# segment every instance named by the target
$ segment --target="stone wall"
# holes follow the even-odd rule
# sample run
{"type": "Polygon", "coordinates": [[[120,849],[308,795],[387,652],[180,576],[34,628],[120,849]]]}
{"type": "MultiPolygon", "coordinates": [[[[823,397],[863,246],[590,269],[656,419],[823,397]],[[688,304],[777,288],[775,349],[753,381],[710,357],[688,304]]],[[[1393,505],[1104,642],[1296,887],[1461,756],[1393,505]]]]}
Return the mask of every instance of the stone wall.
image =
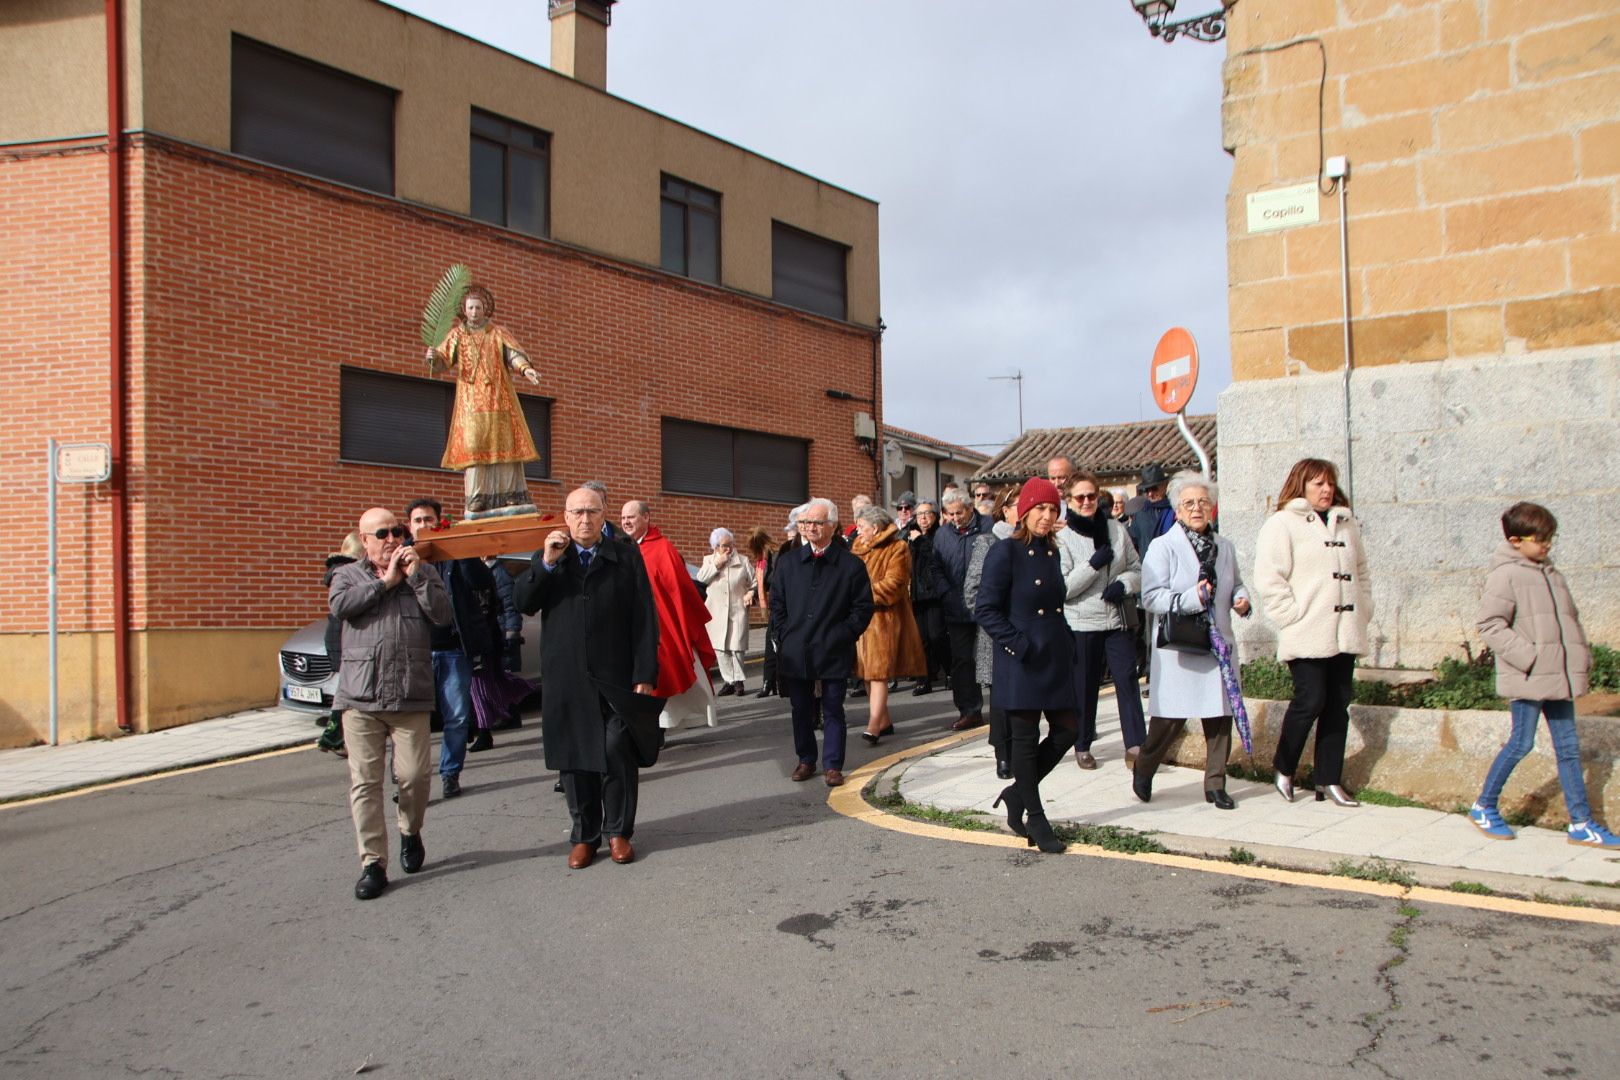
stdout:
{"type": "MultiPolygon", "coordinates": [[[[1356,512],[1362,523],[1375,595],[1371,663],[1380,666],[1428,666],[1479,641],[1473,628],[1485,563],[1501,539],[1499,516],[1509,504],[1523,498],[1547,504],[1561,522],[1553,558],[1568,578],[1591,641],[1620,646],[1620,547],[1613,540],[1620,465],[1620,346],[1607,345],[1539,353],[1378,367],[1354,372],[1351,385],[1352,463],[1350,482],[1356,512]]],[[[1343,461],[1344,415],[1341,376],[1304,374],[1293,378],[1235,383],[1219,397],[1220,526],[1238,547],[1244,575],[1252,574],[1255,537],[1292,462],[1304,456],[1343,461]]],[[[1264,654],[1274,646],[1275,629],[1259,612],[1238,628],[1245,656],[1264,654]]]]}

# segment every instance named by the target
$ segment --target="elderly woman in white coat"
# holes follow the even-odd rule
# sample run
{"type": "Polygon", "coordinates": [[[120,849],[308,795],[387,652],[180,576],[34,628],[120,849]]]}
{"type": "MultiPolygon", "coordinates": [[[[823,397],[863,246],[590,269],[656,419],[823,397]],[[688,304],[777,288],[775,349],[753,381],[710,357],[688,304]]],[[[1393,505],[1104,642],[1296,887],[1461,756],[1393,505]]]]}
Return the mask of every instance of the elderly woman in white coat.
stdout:
{"type": "Polygon", "coordinates": [[[707,628],[715,651],[723,685],[716,696],[740,695],[744,690],[743,659],[747,644],[749,630],[747,604],[756,587],[755,571],[750,561],[735,551],[735,538],[731,531],[722,527],[714,529],[710,537],[711,553],[704,558],[697,575],[697,581],[706,586],[705,603],[711,615],[707,628]]]}
{"type": "Polygon", "coordinates": [[[1257,538],[1255,581],[1265,613],[1278,628],[1278,659],[1289,666],[1295,690],[1284,718],[1274,759],[1275,785],[1285,801],[1294,801],[1294,778],[1313,722],[1317,730],[1313,758],[1317,801],[1331,799],[1337,806],[1354,807],[1360,804],[1344,789],[1342,773],[1347,740],[1355,658],[1367,651],[1372,604],[1371,587],[1360,532],[1331,462],[1307,457],[1293,465],[1276,502],[1279,509],[1264,523],[1257,538]]]}
{"type": "Polygon", "coordinates": [[[1215,487],[1200,473],[1183,472],[1170,479],[1168,498],[1177,523],[1150,543],[1142,561],[1143,608],[1152,616],[1147,640],[1151,643],[1149,721],[1146,741],[1134,769],[1133,790],[1143,802],[1150,801],[1153,775],[1187,719],[1199,718],[1206,738],[1205,799],[1223,810],[1236,806],[1225,790],[1225,766],[1231,749],[1232,711],[1214,652],[1182,651],[1158,646],[1158,624],[1172,611],[1189,614],[1204,611],[1227,642],[1234,640],[1230,615],[1248,616],[1251,603],[1238,571],[1234,545],[1212,529],[1215,487]]]}
{"type": "Polygon", "coordinates": [[[1063,613],[1076,641],[1076,676],[1081,722],[1075,753],[1077,766],[1085,770],[1098,768],[1091,748],[1096,736],[1098,704],[1105,661],[1113,677],[1127,767],[1132,767],[1145,740],[1145,725],[1136,678],[1137,658],[1134,635],[1126,626],[1125,607],[1134,609],[1141,582],[1140,559],[1123,525],[1099,510],[1100,480],[1093,472],[1081,471],[1070,479],[1068,527],[1057,533],[1067,596],[1063,613]]]}

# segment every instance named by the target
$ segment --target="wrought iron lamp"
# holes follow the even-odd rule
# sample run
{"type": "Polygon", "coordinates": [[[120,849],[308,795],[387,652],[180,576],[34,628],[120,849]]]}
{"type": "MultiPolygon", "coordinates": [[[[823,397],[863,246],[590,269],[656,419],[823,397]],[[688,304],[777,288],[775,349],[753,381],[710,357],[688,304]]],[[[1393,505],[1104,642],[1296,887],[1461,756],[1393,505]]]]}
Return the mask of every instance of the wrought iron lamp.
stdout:
{"type": "Polygon", "coordinates": [[[1229,12],[1238,0],[1219,0],[1221,9],[1192,18],[1170,21],[1178,0],[1132,0],[1133,5],[1152,35],[1168,43],[1182,36],[1205,42],[1216,42],[1225,38],[1229,12]]]}

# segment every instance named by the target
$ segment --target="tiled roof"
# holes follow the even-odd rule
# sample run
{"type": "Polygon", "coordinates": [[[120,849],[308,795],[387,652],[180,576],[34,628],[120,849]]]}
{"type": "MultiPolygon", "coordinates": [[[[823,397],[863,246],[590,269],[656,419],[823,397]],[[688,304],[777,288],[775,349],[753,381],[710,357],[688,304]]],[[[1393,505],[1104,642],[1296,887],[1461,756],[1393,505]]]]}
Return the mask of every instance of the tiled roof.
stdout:
{"type": "MultiPolygon", "coordinates": [[[[1181,468],[1197,468],[1197,456],[1180,433],[1173,419],[1089,427],[1030,429],[1011,443],[976,473],[972,479],[999,482],[1045,475],[1047,460],[1057,456],[1068,456],[1078,468],[1091,470],[1105,477],[1137,473],[1149,463],[1160,463],[1170,474],[1181,468]]],[[[1216,415],[1186,416],[1189,429],[1210,456],[1212,470],[1216,470],[1216,415]]]]}
{"type": "Polygon", "coordinates": [[[956,458],[976,462],[988,461],[989,456],[979,451],[886,423],[882,425],[884,431],[907,439],[937,447],[949,452],[956,458]]]}

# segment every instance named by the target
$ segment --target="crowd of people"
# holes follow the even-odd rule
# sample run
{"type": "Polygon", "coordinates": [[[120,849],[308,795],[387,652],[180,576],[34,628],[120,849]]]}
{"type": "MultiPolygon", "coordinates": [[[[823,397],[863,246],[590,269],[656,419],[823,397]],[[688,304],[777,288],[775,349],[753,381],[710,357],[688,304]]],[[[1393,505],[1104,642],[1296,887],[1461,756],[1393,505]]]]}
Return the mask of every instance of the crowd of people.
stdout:
{"type": "MultiPolygon", "coordinates": [[[[543,753],[571,810],[569,867],[588,867],[605,841],[615,863],[632,862],[639,770],[656,762],[666,732],[692,720],[715,724],[715,698],[744,694],[750,605],[767,610],[761,695],[789,699],[795,760],[790,780],[844,784],[849,696],[866,697],[865,743],[875,746],[896,729],[888,701],[906,679],[919,696],[948,685],[958,732],[987,724],[1009,829],[1045,853],[1063,850],[1044,812],[1040,781],[1071,755],[1079,769],[1098,769],[1097,712],[1105,672],[1119,705],[1123,758],[1136,797],[1151,802],[1154,777],[1175,738],[1195,719],[1205,735],[1204,799],[1220,811],[1236,808],[1225,782],[1234,731],[1253,750],[1237,666],[1233,621],[1263,606],[1295,685],[1272,760],[1277,795],[1292,803],[1306,741],[1313,735],[1314,798],[1348,808],[1360,805],[1343,782],[1354,666],[1367,649],[1373,595],[1361,533],[1332,462],[1308,457],[1293,465],[1256,540],[1252,597],[1232,542],[1217,530],[1217,486],[1204,474],[1147,468],[1134,498],[1116,500],[1095,475],[1061,456],[1023,483],[947,488],[938,503],[902,494],[892,512],[858,495],[843,529],[835,502],[817,497],[792,511],[782,541],[755,527],[742,552],[732,531],[716,527],[694,578],[641,499],[624,504],[617,529],[606,521],[606,489],[588,482],[567,495],[564,523],[514,578],[476,558],[425,564],[409,543],[443,524],[438,503],[418,499],[401,526],[390,510],[372,507],[327,571],[340,733],[323,732],[322,749],[346,750],[362,874],[354,894],[370,900],[386,888],[387,849],[381,801],[385,741],[393,740],[401,867],[412,874],[425,860],[421,828],[428,799],[430,710],[444,719],[439,765],[443,797],[457,797],[466,753],[493,745],[489,733],[532,688],[512,673],[522,614],[542,614],[543,753]]],[[[1499,689],[1512,700],[1513,731],[1469,816],[1486,836],[1513,838],[1495,806],[1508,775],[1532,744],[1540,716],[1550,724],[1571,822],[1570,843],[1620,848],[1620,841],[1592,818],[1582,783],[1572,701],[1585,691],[1590,656],[1568,588],[1548,558],[1557,520],[1543,507],[1520,502],[1503,515],[1504,543],[1493,561],[1479,628],[1497,655],[1499,689]]]]}

